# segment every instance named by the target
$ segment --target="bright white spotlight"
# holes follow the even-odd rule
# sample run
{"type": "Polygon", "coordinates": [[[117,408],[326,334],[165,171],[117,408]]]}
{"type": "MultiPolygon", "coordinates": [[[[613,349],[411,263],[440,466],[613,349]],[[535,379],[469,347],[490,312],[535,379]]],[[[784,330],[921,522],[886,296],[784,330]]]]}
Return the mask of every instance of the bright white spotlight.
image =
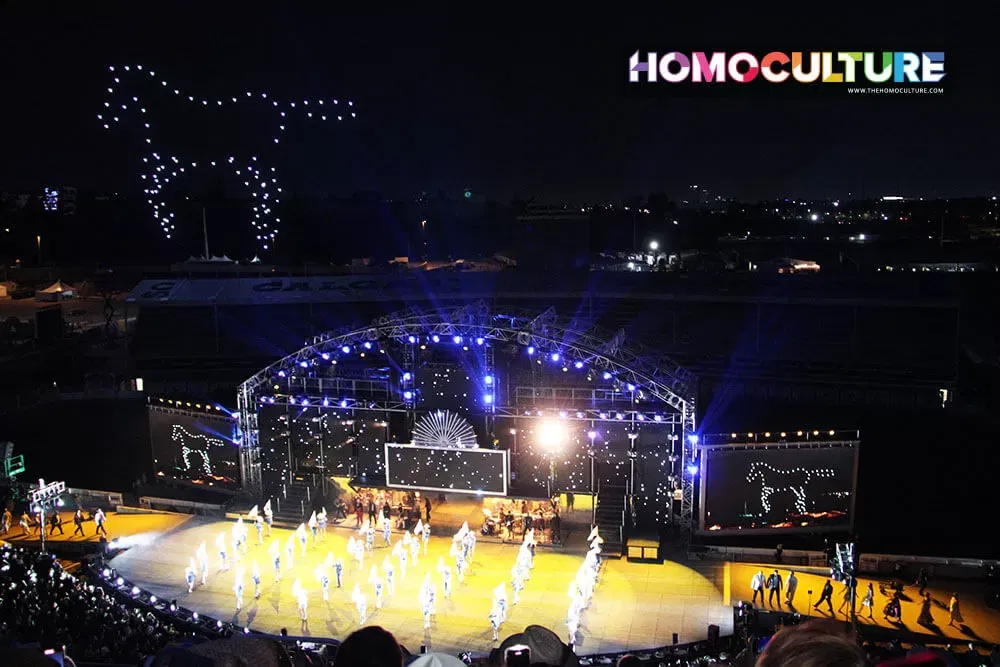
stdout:
{"type": "Polygon", "coordinates": [[[540,446],[549,449],[555,449],[560,447],[565,443],[568,438],[568,432],[565,423],[554,420],[544,420],[539,423],[537,434],[537,441],[540,446]]]}

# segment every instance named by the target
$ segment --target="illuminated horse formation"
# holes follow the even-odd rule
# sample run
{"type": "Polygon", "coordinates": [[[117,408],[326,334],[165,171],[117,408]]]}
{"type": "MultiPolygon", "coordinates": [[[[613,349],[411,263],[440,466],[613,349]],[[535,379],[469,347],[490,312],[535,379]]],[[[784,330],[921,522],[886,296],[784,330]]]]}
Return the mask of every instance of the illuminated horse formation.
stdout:
{"type": "Polygon", "coordinates": [[[819,478],[834,478],[835,472],[831,469],[821,469],[793,468],[785,470],[779,469],[763,462],[754,462],[750,464],[746,479],[749,484],[759,483],[761,487],[760,498],[763,511],[768,513],[771,509],[771,496],[778,493],[791,493],[794,498],[795,509],[800,513],[807,512],[808,487],[813,480],[819,478]]]}
{"type": "Polygon", "coordinates": [[[232,173],[251,198],[253,216],[250,221],[261,249],[268,250],[275,242],[281,220],[276,211],[282,191],[274,167],[264,168],[255,155],[238,160],[233,155],[195,161],[161,152],[154,147],[154,140],[160,140],[154,130],[154,105],[158,107],[161,99],[172,97],[203,113],[215,110],[227,111],[234,106],[270,106],[274,126],[272,142],[277,145],[293,118],[343,121],[345,117],[355,118],[354,102],[350,101],[316,99],[296,101],[277,101],[265,92],[244,91],[241,95],[207,98],[197,97],[171,85],[149,68],[137,65],[109,66],[109,80],[103,107],[97,117],[105,129],[127,124],[136,130],[143,141],[139,155],[141,162],[138,174],[143,184],[143,191],[153,215],[168,240],[175,233],[177,220],[165,192],[177,186],[171,184],[197,168],[219,167],[232,173]]]}
{"type": "Polygon", "coordinates": [[[226,447],[225,443],[222,439],[202,434],[192,434],[182,426],[174,424],[172,428],[172,439],[180,448],[185,471],[192,471],[192,457],[200,461],[201,472],[209,476],[213,475],[211,459],[209,452],[210,447],[226,447]]]}

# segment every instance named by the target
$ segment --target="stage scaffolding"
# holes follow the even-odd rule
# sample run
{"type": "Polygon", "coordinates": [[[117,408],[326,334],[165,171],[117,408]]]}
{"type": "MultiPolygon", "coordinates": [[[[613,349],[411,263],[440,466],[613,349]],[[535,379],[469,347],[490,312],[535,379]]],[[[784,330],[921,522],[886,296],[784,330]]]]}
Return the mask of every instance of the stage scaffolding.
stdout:
{"type": "Polygon", "coordinates": [[[415,405],[401,393],[368,387],[346,387],[340,379],[319,376],[324,364],[359,346],[375,347],[387,341],[402,347],[405,371],[415,378],[415,346],[419,340],[435,337],[442,339],[459,337],[476,348],[483,343],[486,367],[495,372],[491,346],[512,345],[533,349],[540,355],[560,354],[569,363],[582,362],[588,368],[613,378],[619,386],[632,388],[617,397],[607,395],[610,390],[594,389],[611,402],[608,407],[582,409],[539,409],[538,404],[557,399],[562,388],[535,387],[544,394],[532,408],[525,404],[521,386],[501,404],[494,403],[488,413],[489,424],[498,417],[534,419],[544,415],[591,422],[626,422],[640,429],[642,424],[670,424],[677,434],[670,439],[678,465],[680,502],[673,519],[685,529],[693,529],[696,476],[686,472],[697,464],[696,409],[696,377],[676,362],[628,340],[624,330],[609,334],[578,320],[560,318],[553,307],[542,312],[511,309],[493,311],[485,301],[476,301],[466,305],[427,312],[412,308],[379,318],[367,326],[316,336],[302,348],[263,369],[240,385],[238,400],[243,486],[259,493],[262,487],[258,411],[262,403],[407,413],[412,427],[415,405]],[[644,399],[641,403],[635,399],[639,392],[644,399]]]}

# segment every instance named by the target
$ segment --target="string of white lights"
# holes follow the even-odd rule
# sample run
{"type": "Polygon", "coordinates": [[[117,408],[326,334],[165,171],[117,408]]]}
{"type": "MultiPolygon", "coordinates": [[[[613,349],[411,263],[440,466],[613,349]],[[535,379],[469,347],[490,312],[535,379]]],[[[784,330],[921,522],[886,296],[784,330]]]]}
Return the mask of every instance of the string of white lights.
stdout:
{"type": "Polygon", "coordinates": [[[218,438],[208,436],[204,434],[193,434],[179,424],[173,424],[172,429],[172,440],[179,446],[186,471],[190,471],[192,467],[191,460],[191,455],[197,455],[201,462],[201,468],[206,475],[213,475],[213,470],[209,448],[214,447],[225,447],[224,441],[218,438]],[[200,441],[201,445],[195,445],[200,441]]]}
{"type": "Polygon", "coordinates": [[[808,487],[814,478],[835,478],[835,471],[831,469],[813,469],[798,467],[786,469],[777,468],[765,462],[756,461],[749,464],[746,480],[750,484],[761,484],[760,499],[763,512],[769,512],[771,508],[771,496],[780,493],[791,493],[794,499],[795,508],[800,514],[808,511],[808,487]]]}
{"type": "Polygon", "coordinates": [[[256,233],[256,240],[264,251],[270,249],[277,237],[280,220],[273,207],[279,205],[282,188],[278,185],[276,168],[260,169],[256,155],[239,160],[233,156],[220,157],[205,164],[161,153],[153,149],[154,137],[148,108],[140,98],[138,84],[143,83],[154,86],[195,107],[219,109],[239,105],[262,104],[271,106],[276,114],[276,133],[272,140],[275,145],[280,143],[282,134],[286,131],[289,115],[324,121],[356,118],[353,101],[342,101],[338,99],[323,99],[295,101],[278,101],[265,92],[244,91],[244,95],[210,99],[191,95],[158,76],[155,71],[140,65],[109,66],[112,82],[107,88],[103,111],[96,116],[106,130],[131,118],[139,122],[144,145],[140,178],[144,183],[144,192],[155,219],[168,240],[176,230],[176,215],[164,199],[164,187],[194,169],[227,167],[243,185],[253,200],[251,225],[256,233]],[[131,95],[125,89],[131,83],[136,86],[131,95]]]}

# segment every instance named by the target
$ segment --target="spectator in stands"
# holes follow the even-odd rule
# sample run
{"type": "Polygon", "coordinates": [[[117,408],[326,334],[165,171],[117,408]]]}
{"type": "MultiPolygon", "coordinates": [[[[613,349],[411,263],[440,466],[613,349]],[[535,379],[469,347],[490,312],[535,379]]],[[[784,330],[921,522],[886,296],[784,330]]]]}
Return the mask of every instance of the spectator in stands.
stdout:
{"type": "Polygon", "coordinates": [[[403,661],[403,655],[398,643],[393,635],[383,628],[376,626],[369,626],[356,631],[346,638],[339,647],[334,660],[334,667],[402,667],[403,661]]]}
{"type": "Polygon", "coordinates": [[[774,635],[756,662],[756,667],[866,667],[867,663],[866,656],[854,638],[844,633],[839,624],[831,623],[827,621],[812,621],[798,626],[787,626],[774,635]]]}
{"type": "Polygon", "coordinates": [[[639,667],[642,665],[642,661],[636,656],[631,654],[628,654],[621,657],[617,662],[617,667],[639,667]]]}

